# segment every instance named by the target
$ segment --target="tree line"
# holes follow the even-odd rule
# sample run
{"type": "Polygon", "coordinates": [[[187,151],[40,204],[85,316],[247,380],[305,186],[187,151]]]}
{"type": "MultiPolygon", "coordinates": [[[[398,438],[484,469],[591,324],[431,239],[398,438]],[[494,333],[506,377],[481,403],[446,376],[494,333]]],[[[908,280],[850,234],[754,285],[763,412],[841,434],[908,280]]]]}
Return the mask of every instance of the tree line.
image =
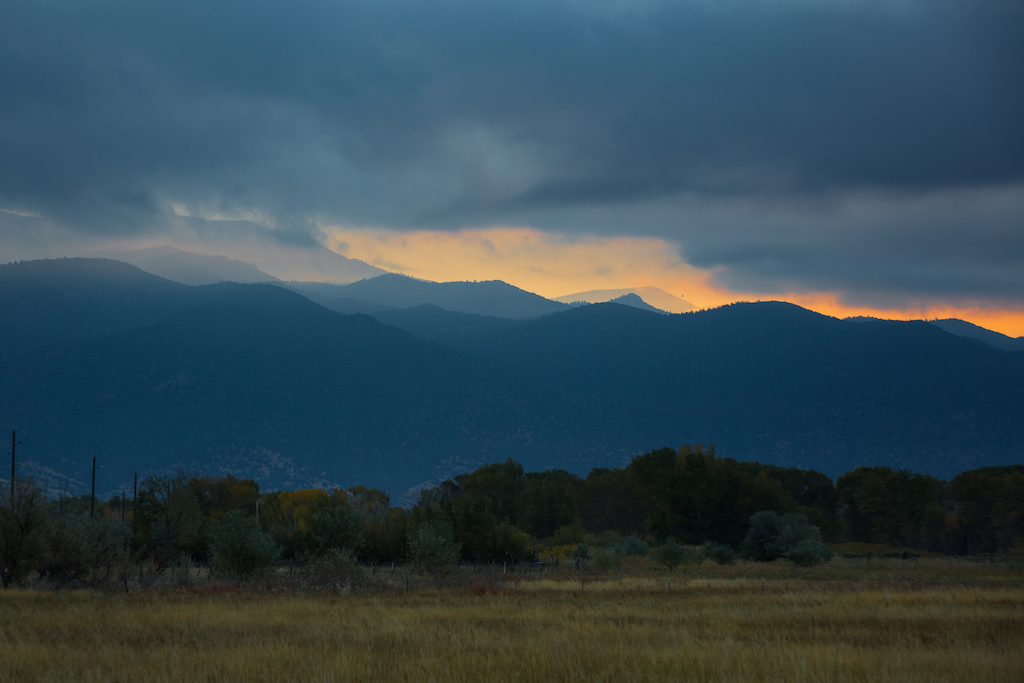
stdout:
{"type": "Polygon", "coordinates": [[[1024,551],[1024,465],[983,468],[964,472],[948,482],[926,475],[888,467],[861,467],[835,480],[819,472],[719,457],[714,446],[686,445],[679,449],[663,448],[635,457],[626,468],[594,468],[585,479],[561,470],[527,473],[513,460],[487,465],[424,492],[413,510],[414,518],[450,519],[467,556],[484,561],[523,554],[536,538],[555,543],[573,543],[589,535],[609,538],[637,536],[657,545],[669,538],[685,544],[719,543],[741,550],[756,512],[766,511],[806,518],[829,544],[858,543],[931,551],[954,555],[1024,551]]]}
{"type": "Polygon", "coordinates": [[[515,460],[486,465],[421,492],[419,501],[410,508],[392,505],[388,493],[363,486],[261,493],[256,481],[230,476],[154,475],[144,480],[133,498],[115,497],[96,506],[90,496],[49,496],[30,480],[20,478],[0,496],[0,577],[4,587],[30,579],[58,585],[149,582],[198,563],[227,576],[250,576],[270,566],[283,565],[314,584],[385,563],[408,563],[425,572],[442,575],[458,562],[520,562],[546,559],[556,548],[578,560],[607,566],[627,554],[646,554],[670,568],[693,557],[687,547],[700,546],[715,561],[728,562],[738,555],[765,562],[783,557],[805,565],[825,560],[832,554],[824,544],[858,543],[955,554],[1024,553],[1024,466],[990,467],[965,472],[948,481],[889,467],[861,467],[834,481],[820,472],[719,458],[713,446],[688,445],[678,449],[663,448],[635,457],[626,468],[595,468],[584,478],[559,469],[529,473],[515,460]]]}

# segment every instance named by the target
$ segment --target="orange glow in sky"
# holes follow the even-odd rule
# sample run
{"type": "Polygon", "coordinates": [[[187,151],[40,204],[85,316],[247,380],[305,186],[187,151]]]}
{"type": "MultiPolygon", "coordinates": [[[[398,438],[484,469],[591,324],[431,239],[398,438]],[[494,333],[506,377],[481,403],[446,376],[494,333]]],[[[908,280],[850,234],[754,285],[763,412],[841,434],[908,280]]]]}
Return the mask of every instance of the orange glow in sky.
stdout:
{"type": "Polygon", "coordinates": [[[437,231],[406,232],[321,226],[329,248],[347,257],[359,259],[383,269],[433,281],[501,280],[549,298],[590,290],[656,286],[700,308],[712,308],[737,301],[782,300],[834,317],[867,316],[891,319],[926,319],[959,318],[1013,337],[1024,335],[1024,311],[993,308],[981,304],[974,306],[927,304],[905,309],[883,309],[843,304],[839,293],[743,292],[724,289],[712,283],[713,271],[697,269],[686,263],[672,244],[656,238],[571,238],[527,228],[494,228],[453,232],[437,231]]]}

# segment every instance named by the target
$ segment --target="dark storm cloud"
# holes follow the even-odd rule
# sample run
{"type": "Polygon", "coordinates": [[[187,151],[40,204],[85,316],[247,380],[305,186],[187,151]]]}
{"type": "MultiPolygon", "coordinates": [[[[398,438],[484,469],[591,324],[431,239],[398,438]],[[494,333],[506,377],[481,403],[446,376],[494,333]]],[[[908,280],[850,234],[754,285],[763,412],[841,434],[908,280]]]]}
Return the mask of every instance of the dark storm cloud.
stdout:
{"type": "MultiPolygon", "coordinates": [[[[991,255],[1006,257],[1006,214],[990,221],[962,204],[956,221],[921,206],[904,226],[901,200],[930,194],[1015,186],[1024,181],[1024,12],[1017,3],[804,1],[686,2],[383,1],[379,2],[15,2],[5,5],[0,39],[0,207],[33,212],[66,226],[109,234],[158,229],[175,220],[174,205],[207,214],[259,213],[287,241],[309,239],[316,219],[401,228],[523,222],[542,228],[659,235],[677,242],[698,265],[725,267],[724,277],[770,288],[784,276],[813,286],[830,278],[853,284],[871,261],[879,288],[910,278],[926,291],[952,256],[965,259],[962,248],[928,255],[905,244],[933,250],[968,230],[986,247],[966,265],[984,273],[991,255]],[[884,196],[875,213],[853,217],[812,210],[819,231],[806,235],[804,201],[816,206],[859,192],[884,196]],[[751,210],[724,218],[709,209],[736,201],[751,210]]],[[[1006,292],[997,273],[987,289],[1006,292]]]]}

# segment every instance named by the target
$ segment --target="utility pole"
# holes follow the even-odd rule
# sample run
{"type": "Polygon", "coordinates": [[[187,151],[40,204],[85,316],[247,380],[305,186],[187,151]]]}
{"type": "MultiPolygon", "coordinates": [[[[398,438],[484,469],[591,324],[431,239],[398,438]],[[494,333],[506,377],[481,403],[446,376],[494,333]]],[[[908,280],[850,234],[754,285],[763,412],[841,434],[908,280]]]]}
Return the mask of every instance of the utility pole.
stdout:
{"type": "Polygon", "coordinates": [[[91,498],[90,519],[94,518],[95,498],[95,484],[96,464],[96,460],[95,455],[92,460],[92,479],[91,498]]]}
{"type": "Polygon", "coordinates": [[[11,496],[11,506],[13,511],[15,499],[15,472],[16,462],[15,458],[16,438],[16,430],[12,430],[11,468],[10,490],[11,496]]]}

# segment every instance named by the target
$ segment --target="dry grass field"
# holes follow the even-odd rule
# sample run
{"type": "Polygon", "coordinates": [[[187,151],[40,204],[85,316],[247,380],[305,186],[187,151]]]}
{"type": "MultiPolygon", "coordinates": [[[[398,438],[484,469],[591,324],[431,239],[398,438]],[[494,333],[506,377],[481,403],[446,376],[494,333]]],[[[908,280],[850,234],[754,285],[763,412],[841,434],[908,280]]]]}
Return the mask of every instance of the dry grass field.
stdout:
{"type": "Polygon", "coordinates": [[[382,681],[551,681],[586,680],[843,681],[847,680],[1024,681],[1024,571],[1013,566],[938,559],[912,561],[839,559],[827,566],[802,571],[783,564],[704,565],[676,570],[668,592],[664,574],[638,562],[611,576],[580,575],[568,569],[536,575],[467,572],[442,590],[397,573],[371,591],[278,591],[217,584],[116,594],[14,590],[0,592],[0,681],[219,681],[223,680],[382,681]]]}

